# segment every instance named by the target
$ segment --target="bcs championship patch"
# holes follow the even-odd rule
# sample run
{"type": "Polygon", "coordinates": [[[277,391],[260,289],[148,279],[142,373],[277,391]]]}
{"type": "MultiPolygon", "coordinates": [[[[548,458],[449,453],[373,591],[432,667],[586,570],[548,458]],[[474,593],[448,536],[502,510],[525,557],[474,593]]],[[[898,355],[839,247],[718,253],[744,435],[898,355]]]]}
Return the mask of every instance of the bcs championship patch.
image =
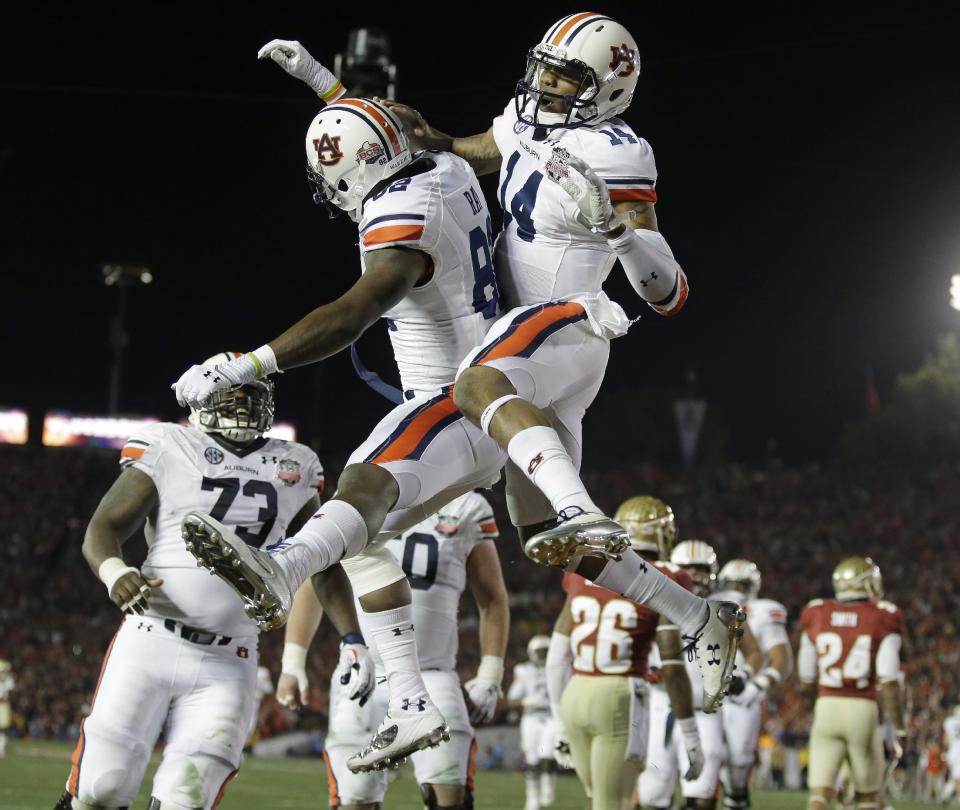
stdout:
{"type": "Polygon", "coordinates": [[[285,486],[293,486],[300,482],[302,476],[300,463],[292,459],[283,459],[278,464],[276,475],[277,478],[282,481],[285,486]]]}

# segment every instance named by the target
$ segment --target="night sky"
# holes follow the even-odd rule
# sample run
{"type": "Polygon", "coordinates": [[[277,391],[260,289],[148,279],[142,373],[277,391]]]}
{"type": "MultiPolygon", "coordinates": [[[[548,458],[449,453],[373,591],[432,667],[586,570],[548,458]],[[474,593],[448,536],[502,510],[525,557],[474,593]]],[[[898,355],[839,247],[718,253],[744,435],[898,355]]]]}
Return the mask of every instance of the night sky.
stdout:
{"type": "MultiPolygon", "coordinates": [[[[106,410],[110,360],[108,333],[117,293],[100,282],[101,262],[141,263],[153,269],[157,283],[130,294],[130,359],[125,372],[122,411],[178,416],[170,385],[187,366],[221,349],[253,349],[350,285],[358,272],[355,226],[345,220],[332,222],[311,202],[304,176],[303,135],[319,104],[307,88],[255,54],[272,37],[297,38],[329,65],[351,28],[376,24],[391,33],[399,72],[399,94],[440,128],[463,135],[485,130],[511,97],[527,51],[554,20],[580,8],[532,3],[524,14],[470,14],[485,4],[402,4],[388,17],[357,3],[216,4],[144,3],[5,6],[0,64],[0,265],[4,278],[2,406],[98,413],[106,410]]],[[[960,268],[960,11],[957,5],[706,3],[607,3],[595,7],[629,27],[639,43],[643,69],[635,101],[625,117],[653,146],[657,158],[660,226],[690,278],[691,298],[679,319],[645,318],[616,343],[602,396],[631,388],[638,398],[663,385],[684,388],[688,370],[697,370],[697,389],[729,432],[728,452],[735,458],[758,459],[772,436],[791,461],[829,457],[844,424],[863,415],[866,369],[874,369],[882,400],[899,373],[914,368],[934,346],[936,336],[960,325],[947,300],[949,277],[960,268]]],[[[355,378],[345,355],[312,369],[293,370],[278,381],[279,417],[296,421],[325,450],[344,453],[360,442],[387,405],[355,378]]],[[[369,363],[391,376],[385,337],[378,326],[362,342],[369,363]]],[[[635,315],[645,310],[616,270],[607,289],[635,315]]],[[[493,178],[483,183],[497,222],[493,178]]]]}

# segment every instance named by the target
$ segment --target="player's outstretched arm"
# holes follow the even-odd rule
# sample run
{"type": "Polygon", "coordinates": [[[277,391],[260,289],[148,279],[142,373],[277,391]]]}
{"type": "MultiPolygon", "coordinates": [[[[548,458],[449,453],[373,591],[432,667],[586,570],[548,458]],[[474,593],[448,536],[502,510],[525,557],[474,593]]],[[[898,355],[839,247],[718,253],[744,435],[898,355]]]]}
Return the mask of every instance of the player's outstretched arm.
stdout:
{"type": "Polygon", "coordinates": [[[547,689],[555,731],[555,757],[558,765],[568,769],[574,767],[560,711],[560,706],[564,690],[572,675],[573,654],[570,642],[570,636],[573,626],[570,595],[568,595],[564,605],[555,622],[545,664],[547,689]]]}
{"type": "Polygon", "coordinates": [[[273,39],[258,51],[258,59],[270,59],[280,66],[286,73],[304,82],[326,103],[331,104],[347,95],[347,90],[328,68],[317,61],[302,44],[294,40],[273,39]]]}
{"type": "Polygon", "coordinates": [[[424,118],[421,113],[408,105],[396,101],[374,97],[376,101],[381,102],[399,117],[410,142],[411,148],[415,150],[428,149],[451,152],[467,161],[478,176],[494,172],[499,170],[502,158],[491,128],[485,132],[465,137],[455,137],[442,132],[431,126],[424,118]]]}
{"type": "Polygon", "coordinates": [[[309,703],[309,681],[306,669],[307,652],[322,619],[323,609],[310,581],[303,583],[294,596],[284,633],[284,645],[281,662],[281,673],[277,684],[276,695],[278,702],[289,709],[297,709],[309,703]]]}
{"type": "Polygon", "coordinates": [[[162,585],[162,580],[143,577],[138,569],[128,565],[122,560],[121,547],[143,523],[160,500],[153,481],[147,474],[134,468],[128,468],[123,470],[99,503],[87,527],[82,547],[83,555],[94,574],[104,582],[110,598],[122,611],[142,614],[149,603],[150,588],[162,585]]]}
{"type": "Polygon", "coordinates": [[[211,368],[197,365],[191,367],[173,385],[177,400],[183,406],[200,406],[218,391],[228,390],[276,372],[320,361],[348,347],[392,307],[400,301],[417,285],[429,280],[432,265],[428,256],[420,251],[399,247],[390,247],[369,252],[365,259],[365,272],[349,291],[333,302],[318,307],[270,343],[227,362],[220,363],[211,368]]]}
{"type": "Polygon", "coordinates": [[[501,689],[510,618],[508,595],[503,580],[499,558],[493,540],[485,540],[474,547],[467,558],[466,569],[467,580],[479,612],[479,633],[481,660],[476,676],[464,685],[472,704],[471,721],[475,723],[486,723],[493,719],[501,689]]]}
{"type": "Polygon", "coordinates": [[[702,745],[693,710],[692,687],[683,660],[682,642],[679,629],[661,616],[658,624],[656,640],[660,654],[664,686],[670,699],[672,712],[677,719],[688,757],[689,767],[683,777],[687,780],[694,780],[699,777],[705,762],[702,745]]]}

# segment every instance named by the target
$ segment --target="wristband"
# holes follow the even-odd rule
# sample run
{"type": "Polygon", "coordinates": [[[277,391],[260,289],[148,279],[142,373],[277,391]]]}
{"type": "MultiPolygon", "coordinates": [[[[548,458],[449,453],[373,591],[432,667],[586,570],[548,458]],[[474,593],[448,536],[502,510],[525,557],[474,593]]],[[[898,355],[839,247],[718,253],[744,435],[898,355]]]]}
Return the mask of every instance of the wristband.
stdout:
{"type": "Polygon", "coordinates": [[[281,663],[281,671],[289,674],[296,675],[304,672],[306,667],[307,649],[305,646],[290,642],[284,644],[281,663]]]}
{"type": "Polygon", "coordinates": [[[685,737],[699,736],[698,728],[695,717],[690,717],[688,718],[678,719],[677,724],[685,737]]]}
{"type": "Polygon", "coordinates": [[[766,691],[770,686],[778,684],[781,679],[779,671],[773,667],[767,667],[753,679],[755,683],[762,691],[766,691]]]}
{"type": "Polygon", "coordinates": [[[98,568],[97,575],[106,587],[109,596],[112,592],[112,588],[118,579],[128,573],[139,573],[137,568],[129,566],[119,557],[110,557],[103,561],[98,568]]]}
{"type": "Polygon", "coordinates": [[[265,344],[252,352],[247,352],[244,356],[252,362],[255,370],[255,377],[258,379],[268,375],[279,371],[275,354],[269,344],[265,344]]]}
{"type": "Polygon", "coordinates": [[[344,646],[353,644],[358,645],[365,645],[365,641],[361,632],[357,631],[353,631],[345,634],[341,637],[341,645],[344,646]]]}
{"type": "Polygon", "coordinates": [[[477,671],[477,678],[489,681],[499,687],[502,681],[504,669],[504,658],[492,655],[483,655],[477,671]]]}

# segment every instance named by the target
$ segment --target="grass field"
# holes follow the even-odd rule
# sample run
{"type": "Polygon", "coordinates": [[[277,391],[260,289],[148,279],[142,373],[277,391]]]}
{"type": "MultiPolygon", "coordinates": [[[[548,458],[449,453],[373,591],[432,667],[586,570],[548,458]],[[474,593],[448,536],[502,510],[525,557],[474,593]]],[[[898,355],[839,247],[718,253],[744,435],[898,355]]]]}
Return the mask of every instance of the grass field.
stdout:
{"type": "MultiPolygon", "coordinates": [[[[230,786],[220,806],[221,810],[321,810],[327,806],[327,793],[321,760],[301,759],[270,760],[250,758],[230,786]]],[[[7,758],[0,759],[0,807],[4,810],[52,810],[63,788],[69,769],[70,746],[53,743],[14,743],[9,744],[7,758]]],[[[476,807],[480,810],[501,810],[524,807],[524,781],[519,774],[481,773],[477,775],[476,807]]],[[[420,810],[419,793],[409,768],[403,768],[388,792],[384,810],[420,810]]],[[[754,797],[754,810],[803,810],[806,798],[799,793],[783,792],[779,793],[757,793],[754,797]]],[[[575,778],[565,776],[559,780],[555,810],[582,810],[584,794],[575,778]]],[[[149,782],[155,763],[149,771],[144,789],[130,810],[145,810],[149,795],[149,782]]],[[[898,801],[896,810],[914,810],[932,806],[898,801]]]]}

